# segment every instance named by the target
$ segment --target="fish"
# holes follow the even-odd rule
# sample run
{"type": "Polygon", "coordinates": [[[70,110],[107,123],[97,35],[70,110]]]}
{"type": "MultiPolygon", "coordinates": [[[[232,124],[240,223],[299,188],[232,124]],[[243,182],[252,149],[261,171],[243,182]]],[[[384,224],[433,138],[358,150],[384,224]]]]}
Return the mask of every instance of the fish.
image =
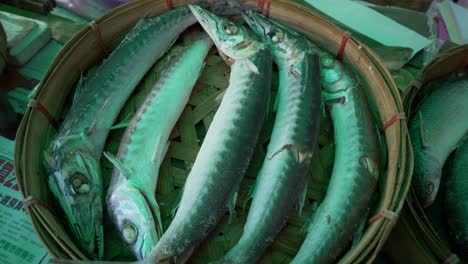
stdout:
{"type": "Polygon", "coordinates": [[[162,235],[163,231],[159,207],[155,197],[156,188],[160,166],[163,160],[169,145],[169,136],[187,103],[192,90],[196,83],[204,66],[204,61],[213,43],[207,34],[194,32],[186,37],[192,42],[177,54],[172,56],[170,62],[163,71],[158,81],[154,85],[128,126],[121,142],[116,159],[111,154],[106,154],[113,163],[115,167],[107,196],[108,212],[120,233],[123,240],[130,248],[135,256],[141,260],[146,257],[162,235]]]}
{"type": "Polygon", "coordinates": [[[468,193],[466,187],[468,183],[467,170],[468,172],[468,140],[466,137],[463,142],[460,144],[455,152],[453,160],[448,172],[445,184],[445,195],[444,199],[446,219],[449,233],[451,239],[454,243],[457,255],[466,261],[468,258],[468,224],[466,220],[468,216],[468,193]]]}
{"type": "Polygon", "coordinates": [[[94,258],[101,258],[103,254],[103,197],[104,193],[101,174],[100,161],[107,136],[125,102],[144,75],[157,60],[166,53],[169,48],[183,31],[197,21],[187,7],[183,6],[153,18],[143,18],[125,37],[119,45],[101,64],[94,75],[88,80],[81,79],[77,86],[72,105],[62,124],[44,152],[45,169],[49,176],[49,187],[64,212],[69,226],[77,243],[85,253],[94,258]]]}
{"type": "Polygon", "coordinates": [[[193,251],[208,235],[228,209],[233,212],[236,195],[251,158],[266,116],[271,87],[272,67],[272,56],[267,46],[259,40],[243,26],[239,26],[229,20],[217,16],[199,6],[188,5],[201,25],[213,40],[218,50],[230,64],[231,69],[230,82],[218,110],[215,115],[191,170],[186,181],[178,209],[171,223],[147,259],[148,263],[168,262],[181,263],[187,261],[193,251]]]}
{"type": "Polygon", "coordinates": [[[318,140],[321,115],[321,94],[320,63],[318,53],[312,50],[308,38],[260,14],[249,11],[243,14],[244,19],[255,33],[269,46],[272,52],[274,62],[278,65],[279,77],[278,95],[275,103],[276,115],[272,132],[266,155],[255,185],[253,197],[242,236],[235,246],[223,257],[213,263],[256,263],[270,245],[286,223],[288,215],[296,204],[300,204],[307,187],[307,177],[310,173],[313,154],[318,140]]]}
{"type": "Polygon", "coordinates": [[[414,167],[412,185],[422,206],[427,207],[433,203],[437,195],[439,189],[442,172],[442,168],[449,155],[458,145],[468,132],[468,122],[464,122],[468,112],[466,105],[468,101],[468,78],[466,75],[456,79],[451,79],[443,83],[426,97],[417,107],[409,123],[409,131],[414,153],[414,167]]]}
{"type": "Polygon", "coordinates": [[[380,151],[376,125],[373,116],[362,87],[354,75],[339,62],[327,53],[316,48],[320,54],[322,94],[334,127],[335,149],[334,165],[325,197],[311,218],[307,236],[291,263],[295,264],[304,263],[334,263],[338,255],[342,253],[358,228],[361,221],[370,204],[380,173],[380,151]]]}

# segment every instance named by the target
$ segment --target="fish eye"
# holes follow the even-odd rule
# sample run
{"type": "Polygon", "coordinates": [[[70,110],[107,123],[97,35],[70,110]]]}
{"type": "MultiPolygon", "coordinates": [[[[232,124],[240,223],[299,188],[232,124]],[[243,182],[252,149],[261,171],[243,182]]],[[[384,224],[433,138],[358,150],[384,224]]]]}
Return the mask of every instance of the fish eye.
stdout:
{"type": "Polygon", "coordinates": [[[433,193],[433,192],[435,188],[434,184],[430,182],[427,182],[426,184],[428,193],[430,194],[433,193]]]}
{"type": "Polygon", "coordinates": [[[131,223],[127,221],[126,220],[123,224],[122,235],[124,241],[128,244],[133,244],[136,242],[138,234],[138,231],[136,227],[131,223]]]}
{"type": "Polygon", "coordinates": [[[278,43],[282,42],[284,38],[284,34],[282,30],[280,29],[275,29],[268,34],[272,41],[272,42],[277,43],[278,43]]]}
{"type": "Polygon", "coordinates": [[[228,22],[224,24],[223,27],[224,32],[228,34],[229,35],[234,35],[238,33],[238,28],[235,24],[231,22],[228,22]]]}
{"type": "Polygon", "coordinates": [[[71,188],[74,194],[84,194],[89,193],[90,189],[89,183],[88,182],[86,178],[82,173],[78,172],[77,172],[73,174],[73,175],[70,179],[71,188]]]}

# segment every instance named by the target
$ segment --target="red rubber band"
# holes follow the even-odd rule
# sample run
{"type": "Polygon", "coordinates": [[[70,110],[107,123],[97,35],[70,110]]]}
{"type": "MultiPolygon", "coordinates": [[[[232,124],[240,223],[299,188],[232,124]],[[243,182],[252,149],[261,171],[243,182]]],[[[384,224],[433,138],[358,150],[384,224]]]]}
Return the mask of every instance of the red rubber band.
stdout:
{"type": "Polygon", "coordinates": [[[264,10],[264,15],[268,17],[270,12],[271,2],[271,0],[267,0],[266,4],[266,8],[264,10]]]}
{"type": "Polygon", "coordinates": [[[29,107],[36,109],[44,115],[55,129],[58,130],[58,127],[59,129],[58,123],[54,117],[50,113],[41,103],[33,99],[31,99],[28,104],[28,108],[29,107]]]}
{"type": "Polygon", "coordinates": [[[405,113],[399,113],[395,115],[392,118],[382,126],[381,131],[382,132],[383,132],[391,126],[397,122],[397,121],[406,119],[405,113]]]}
{"type": "Polygon", "coordinates": [[[346,32],[345,33],[342,37],[341,45],[336,57],[340,62],[343,59],[345,48],[347,44],[350,37],[350,33],[346,32]]]}
{"type": "Polygon", "coordinates": [[[166,0],[165,3],[166,1],[166,5],[169,10],[172,10],[174,8],[173,5],[172,1],[170,0],[166,0]]]}
{"type": "Polygon", "coordinates": [[[380,212],[376,215],[369,219],[368,223],[372,223],[378,220],[383,218],[388,220],[393,223],[397,223],[396,222],[398,219],[399,215],[396,213],[386,209],[380,212]]]}
{"type": "Polygon", "coordinates": [[[92,30],[93,30],[95,34],[99,44],[102,50],[107,54],[109,54],[107,47],[104,40],[103,39],[101,32],[97,23],[94,22],[96,21],[91,21],[89,25],[92,30]]]}
{"type": "Polygon", "coordinates": [[[257,0],[257,5],[261,12],[263,13],[265,2],[265,0],[257,0]]]}

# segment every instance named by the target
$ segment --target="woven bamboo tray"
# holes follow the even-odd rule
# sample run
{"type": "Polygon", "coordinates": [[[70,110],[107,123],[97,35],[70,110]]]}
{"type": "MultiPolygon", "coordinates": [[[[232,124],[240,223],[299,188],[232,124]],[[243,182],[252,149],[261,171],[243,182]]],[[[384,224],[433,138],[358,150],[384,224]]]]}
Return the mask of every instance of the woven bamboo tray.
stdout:
{"type": "MultiPolygon", "coordinates": [[[[405,228],[411,232],[414,243],[418,244],[421,254],[425,260],[425,263],[457,263],[448,243],[443,233],[438,233],[433,221],[442,219],[435,219],[429,215],[427,211],[419,203],[415,192],[411,189],[407,197],[405,209],[403,211],[405,220],[405,228]]],[[[405,92],[404,97],[404,106],[407,113],[411,116],[413,109],[422,97],[438,87],[437,85],[429,85],[429,83],[444,78],[452,73],[464,68],[468,67],[468,45],[463,45],[440,54],[436,58],[423,68],[411,86],[405,92]]],[[[438,200],[433,204],[437,207],[438,200]]]]}
{"type": "MultiPolygon", "coordinates": [[[[353,263],[372,262],[387,238],[394,222],[378,215],[386,210],[397,213],[401,210],[411,181],[412,155],[405,122],[394,118],[404,110],[397,88],[389,72],[377,56],[363,44],[351,37],[344,49],[343,62],[356,73],[364,85],[368,100],[374,111],[376,122],[381,128],[392,119],[397,121],[381,132],[383,167],[374,203],[367,218],[375,220],[366,224],[360,237],[340,259],[340,263],[353,263]]],[[[67,232],[63,217],[57,208],[47,186],[47,177],[42,166],[42,150],[56,131],[45,116],[35,108],[30,108],[24,116],[18,132],[15,153],[16,174],[35,230],[53,257],[68,259],[86,259],[67,232]]],[[[161,169],[156,197],[161,204],[164,224],[168,226],[172,218],[171,211],[198,152],[200,145],[220,102],[219,97],[228,84],[229,69],[213,50],[203,74],[190,99],[189,103],[172,134],[170,148],[161,169]]],[[[42,104],[55,118],[60,120],[66,110],[64,106],[71,96],[82,71],[98,64],[105,56],[95,32],[89,27],[80,32],[61,50],[41,82],[34,99],[42,104]]],[[[321,130],[319,153],[314,162],[313,174],[310,178],[305,211],[300,215],[293,213],[278,238],[263,259],[263,263],[277,263],[288,262],[296,253],[305,236],[304,227],[313,210],[315,204],[324,198],[333,162],[334,146],[332,136],[333,130],[329,121],[325,118],[321,130]]],[[[270,113],[254,157],[242,186],[237,206],[237,215],[229,225],[225,217],[193,257],[193,262],[202,263],[218,258],[230,248],[240,236],[245,218],[244,207],[246,194],[253,182],[263,159],[263,145],[268,139],[273,117],[270,113]]],[[[272,1],[269,11],[271,17],[291,26],[304,33],[314,42],[334,55],[338,53],[345,33],[313,12],[288,0],[272,1]]],[[[124,5],[106,14],[96,22],[104,42],[111,50],[140,18],[145,15],[154,16],[167,11],[166,1],[142,0],[124,5]]],[[[139,105],[147,90],[157,78],[162,62],[152,69],[141,83],[121,114],[121,118],[131,115],[139,105]]],[[[125,249],[114,232],[106,233],[106,260],[125,259],[125,249]]],[[[110,133],[106,149],[115,153],[123,130],[110,133]]],[[[102,165],[104,179],[108,178],[112,167],[103,158],[102,165]]],[[[191,2],[178,0],[172,2],[175,7],[191,2]]],[[[257,1],[244,1],[246,5],[257,8],[257,1]]],[[[106,218],[106,231],[112,230],[112,226],[106,218]]]]}

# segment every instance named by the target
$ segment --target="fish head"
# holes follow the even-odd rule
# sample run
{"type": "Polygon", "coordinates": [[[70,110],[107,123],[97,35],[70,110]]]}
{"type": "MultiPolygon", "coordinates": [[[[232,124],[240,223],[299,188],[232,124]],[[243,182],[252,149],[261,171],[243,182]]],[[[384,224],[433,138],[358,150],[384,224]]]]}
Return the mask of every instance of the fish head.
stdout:
{"type": "Polygon", "coordinates": [[[57,199],[67,218],[69,225],[81,248],[90,256],[101,258],[103,254],[103,236],[102,213],[102,186],[99,159],[82,149],[64,146],[51,151],[50,149],[45,152],[45,160],[49,175],[49,185],[52,192],[57,199]]]}
{"type": "Polygon", "coordinates": [[[432,153],[429,149],[424,149],[425,156],[426,162],[424,162],[424,166],[421,166],[415,170],[414,174],[415,174],[414,178],[420,178],[414,185],[416,189],[420,201],[423,207],[427,207],[431,205],[435,200],[440,186],[440,182],[442,173],[442,167],[440,163],[436,157],[432,153]]]}
{"type": "Polygon", "coordinates": [[[275,58],[280,58],[283,60],[288,60],[295,59],[299,56],[303,56],[297,51],[303,51],[307,49],[305,37],[291,29],[272,20],[263,15],[250,10],[241,14],[244,19],[252,30],[266,43],[271,47],[275,58]]]}
{"type": "Polygon", "coordinates": [[[116,226],[122,239],[128,246],[136,257],[141,260],[146,258],[157,243],[159,239],[154,214],[150,207],[151,206],[146,196],[141,192],[126,181],[116,184],[117,187],[108,193],[108,206],[109,214],[116,226]]]}
{"type": "Polygon", "coordinates": [[[238,25],[232,21],[218,16],[204,9],[197,5],[189,5],[192,12],[198,21],[204,29],[210,36],[220,52],[226,57],[232,61],[249,58],[259,50],[265,48],[262,42],[257,41],[255,37],[243,26],[238,25]]]}

